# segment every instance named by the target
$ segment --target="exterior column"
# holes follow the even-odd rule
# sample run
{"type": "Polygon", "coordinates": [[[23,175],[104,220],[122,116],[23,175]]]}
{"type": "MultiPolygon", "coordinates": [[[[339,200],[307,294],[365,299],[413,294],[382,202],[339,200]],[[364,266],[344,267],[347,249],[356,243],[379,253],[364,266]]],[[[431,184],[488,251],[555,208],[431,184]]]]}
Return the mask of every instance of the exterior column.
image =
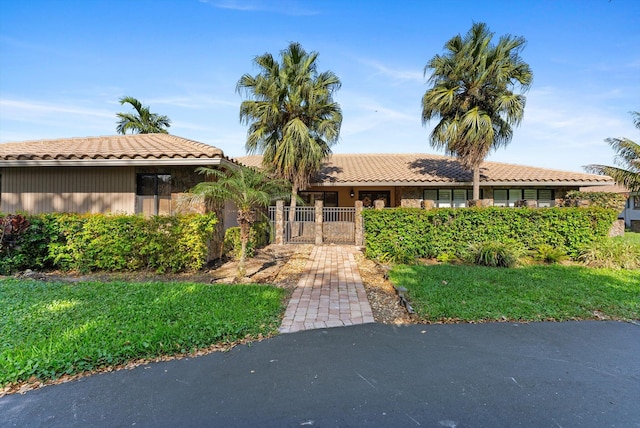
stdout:
{"type": "Polygon", "coordinates": [[[315,203],[315,245],[322,245],[323,241],[323,201],[318,199],[315,203]]]}
{"type": "Polygon", "coordinates": [[[360,247],[364,246],[364,241],[363,218],[362,214],[363,210],[363,205],[362,201],[355,201],[355,216],[354,220],[355,224],[354,223],[355,231],[355,245],[360,247]]]}
{"type": "Polygon", "coordinates": [[[385,200],[383,199],[378,199],[374,201],[374,209],[383,209],[385,206],[385,200]]]}
{"type": "Polygon", "coordinates": [[[285,201],[281,200],[276,201],[275,226],[275,245],[284,245],[284,202],[285,201]]]}

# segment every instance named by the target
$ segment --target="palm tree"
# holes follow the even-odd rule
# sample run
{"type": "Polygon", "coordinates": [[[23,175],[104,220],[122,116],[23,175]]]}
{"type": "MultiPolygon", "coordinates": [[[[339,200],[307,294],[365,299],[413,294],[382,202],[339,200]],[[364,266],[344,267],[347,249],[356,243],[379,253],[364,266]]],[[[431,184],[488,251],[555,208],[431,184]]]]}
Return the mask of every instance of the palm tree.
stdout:
{"type": "Polygon", "coordinates": [[[246,149],[248,153],[263,153],[262,165],[264,169],[272,172],[275,176],[289,180],[291,184],[291,199],[290,222],[294,219],[298,191],[307,187],[312,176],[320,170],[322,163],[331,153],[331,146],[338,141],[342,118],[340,105],[333,101],[333,93],[341,87],[340,79],[331,71],[318,73],[316,63],[318,52],[307,53],[299,43],[292,43],[280,53],[280,63],[268,52],[253,59],[260,71],[256,76],[244,74],[237,83],[237,92],[246,94],[248,99],[243,101],[240,108],[240,122],[249,125],[246,149]]]}
{"type": "Polygon", "coordinates": [[[229,201],[235,203],[237,210],[237,220],[240,227],[241,239],[241,252],[238,267],[238,276],[243,278],[246,272],[245,266],[246,262],[246,250],[250,235],[251,226],[256,220],[256,209],[268,206],[273,200],[285,196],[288,192],[289,183],[281,179],[272,179],[260,172],[252,169],[238,166],[231,166],[224,170],[205,167],[201,167],[195,170],[216,181],[206,181],[199,183],[189,192],[193,195],[202,196],[216,202],[222,202],[229,201]]]}
{"type": "Polygon", "coordinates": [[[126,96],[119,100],[121,105],[129,104],[135,109],[136,113],[117,113],[116,116],[120,119],[117,123],[117,133],[123,135],[130,131],[135,134],[161,133],[168,134],[166,128],[170,127],[171,121],[167,116],[151,113],[148,106],[143,106],[141,102],[134,98],[126,96]]]}
{"type": "Polygon", "coordinates": [[[473,200],[479,200],[480,165],[490,151],[509,144],[513,134],[512,127],[519,125],[523,117],[526,98],[513,92],[518,86],[525,92],[532,82],[533,76],[530,66],[521,59],[520,54],[526,43],[525,38],[506,35],[501,37],[496,45],[492,43],[493,34],[484,23],[474,23],[465,36],[457,35],[444,44],[445,53],[431,58],[424,69],[425,77],[428,70],[432,70],[428,81],[433,85],[422,97],[422,119],[423,125],[434,119],[439,121],[430,135],[430,143],[434,148],[442,149],[458,158],[464,167],[473,171],[473,200]]]}
{"type": "MultiPolygon", "coordinates": [[[[636,143],[630,139],[622,137],[623,138],[608,138],[605,140],[614,150],[617,153],[614,161],[618,166],[610,166],[595,164],[588,165],[584,167],[587,172],[611,176],[617,184],[625,187],[631,192],[640,192],[640,144],[636,143]]],[[[640,112],[632,112],[635,127],[640,129],[640,112]]]]}

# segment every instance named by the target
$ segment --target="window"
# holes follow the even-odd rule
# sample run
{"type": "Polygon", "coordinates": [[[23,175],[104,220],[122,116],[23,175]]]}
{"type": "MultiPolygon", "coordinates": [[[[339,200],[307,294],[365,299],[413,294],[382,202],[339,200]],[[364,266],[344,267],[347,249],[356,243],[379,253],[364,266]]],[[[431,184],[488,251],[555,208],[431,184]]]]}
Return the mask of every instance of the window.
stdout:
{"type": "Polygon", "coordinates": [[[136,213],[141,213],[145,215],[171,215],[171,174],[137,174],[136,193],[136,213]]]}
{"type": "Polygon", "coordinates": [[[538,201],[538,207],[549,207],[553,206],[553,191],[549,189],[494,189],[493,193],[494,197],[494,206],[508,206],[512,207],[515,206],[515,202],[521,200],[534,201],[538,201]]]}
{"type": "Polygon", "coordinates": [[[524,198],[525,200],[530,201],[537,200],[537,193],[536,189],[524,189],[524,198]]]}
{"type": "Polygon", "coordinates": [[[541,189],[539,190],[538,191],[538,207],[550,207],[554,205],[552,190],[548,189],[541,189]]]}
{"type": "Polygon", "coordinates": [[[640,210],[640,195],[635,195],[637,196],[633,196],[633,209],[636,210],[640,210]]]}
{"type": "Polygon", "coordinates": [[[494,206],[508,206],[508,190],[506,189],[495,189],[493,193],[494,197],[494,206]]]}
{"type": "Polygon", "coordinates": [[[468,189],[425,189],[423,192],[423,199],[428,200],[433,200],[436,207],[442,208],[449,207],[465,207],[468,197],[468,189]]]}
{"type": "Polygon", "coordinates": [[[466,207],[467,195],[467,190],[463,189],[454,189],[453,192],[453,206],[456,208],[462,207],[466,207]]]}
{"type": "Polygon", "coordinates": [[[361,200],[363,203],[363,207],[373,207],[373,203],[375,200],[382,199],[385,201],[385,207],[391,207],[390,200],[390,191],[377,191],[358,191],[358,200],[361,200]]]}
{"type": "Polygon", "coordinates": [[[508,190],[509,196],[509,206],[511,207],[515,206],[515,202],[523,199],[523,193],[522,189],[510,189],[508,190]]]}
{"type": "Polygon", "coordinates": [[[311,206],[315,206],[315,201],[322,200],[324,207],[338,207],[338,192],[307,191],[302,191],[298,193],[300,197],[305,203],[305,205],[311,206]]]}

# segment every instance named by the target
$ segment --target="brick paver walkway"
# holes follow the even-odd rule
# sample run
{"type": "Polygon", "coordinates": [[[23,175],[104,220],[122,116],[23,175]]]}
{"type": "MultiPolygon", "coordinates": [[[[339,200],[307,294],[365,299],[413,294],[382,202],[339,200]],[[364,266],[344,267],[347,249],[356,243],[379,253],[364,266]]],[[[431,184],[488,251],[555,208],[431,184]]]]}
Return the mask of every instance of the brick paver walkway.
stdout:
{"type": "Polygon", "coordinates": [[[371,308],[366,295],[354,256],[354,246],[315,246],[305,267],[305,272],[300,279],[288,305],[279,332],[288,333],[303,330],[354,325],[374,322],[371,308]]]}

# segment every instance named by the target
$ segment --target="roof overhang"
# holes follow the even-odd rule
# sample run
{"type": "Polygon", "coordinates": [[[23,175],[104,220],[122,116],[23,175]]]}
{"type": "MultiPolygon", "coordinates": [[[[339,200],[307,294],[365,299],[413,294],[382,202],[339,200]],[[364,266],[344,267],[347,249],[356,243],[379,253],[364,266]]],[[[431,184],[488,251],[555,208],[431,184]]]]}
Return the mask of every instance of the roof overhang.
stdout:
{"type": "Polygon", "coordinates": [[[234,163],[226,158],[218,157],[213,158],[177,158],[155,159],[71,159],[49,160],[0,160],[0,168],[23,167],[59,167],[63,166],[70,167],[105,167],[138,166],[197,166],[220,165],[229,165],[234,163]]]}
{"type": "MultiPolygon", "coordinates": [[[[420,182],[401,182],[385,181],[375,182],[355,181],[349,182],[346,181],[342,182],[332,182],[310,183],[310,186],[317,187],[364,187],[387,186],[418,187],[470,187],[474,184],[470,182],[438,181],[420,182]]],[[[595,186],[603,186],[612,185],[613,181],[600,182],[580,181],[480,181],[480,187],[494,186],[509,187],[507,186],[542,187],[558,187],[595,186]]]]}

